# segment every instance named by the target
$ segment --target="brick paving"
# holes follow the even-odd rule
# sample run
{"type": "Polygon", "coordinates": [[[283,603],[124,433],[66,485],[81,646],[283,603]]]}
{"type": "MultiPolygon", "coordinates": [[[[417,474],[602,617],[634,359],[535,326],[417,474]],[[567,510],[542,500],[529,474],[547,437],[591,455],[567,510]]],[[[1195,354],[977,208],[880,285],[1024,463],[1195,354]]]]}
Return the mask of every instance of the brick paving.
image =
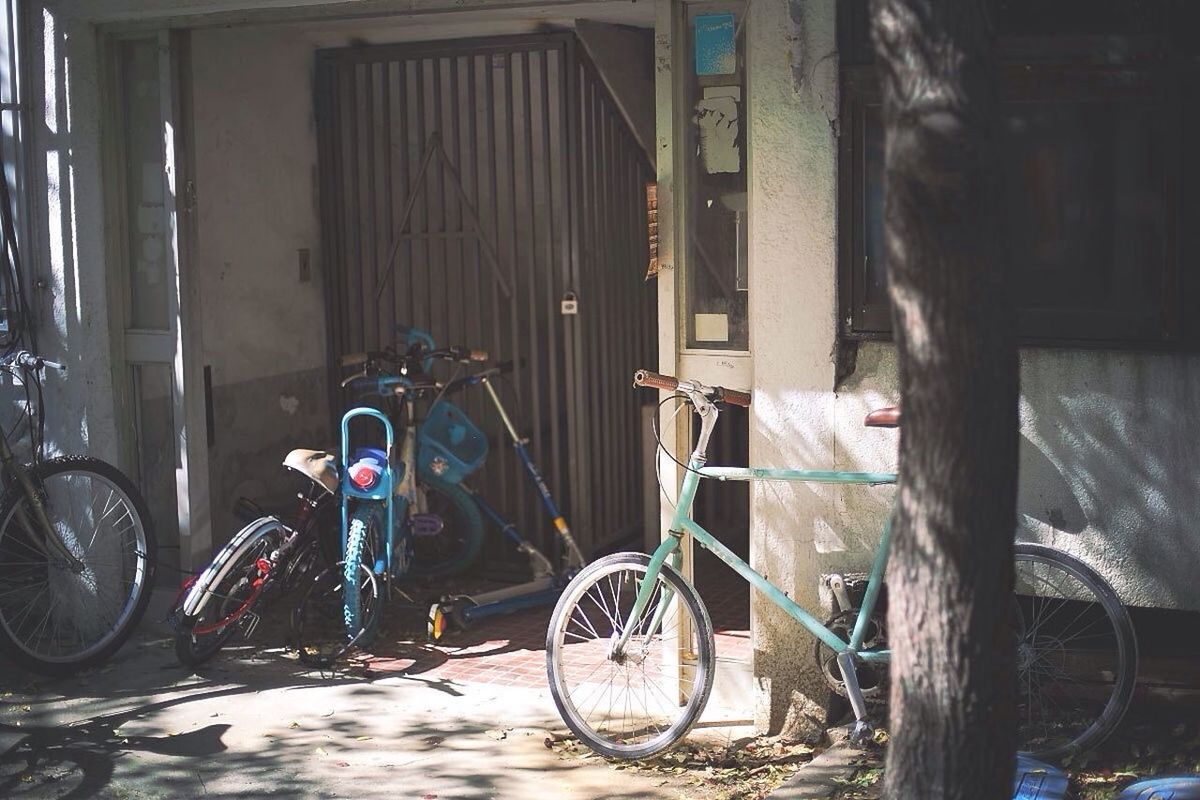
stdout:
{"type": "MultiPolygon", "coordinates": [[[[418,676],[424,680],[447,680],[515,687],[540,688],[546,683],[545,638],[552,607],[545,607],[480,621],[466,631],[450,632],[439,644],[430,643],[409,624],[408,631],[387,629],[388,635],[377,642],[366,664],[370,672],[377,676],[394,675],[418,676]]],[[[716,630],[716,650],[720,658],[748,662],[752,655],[749,627],[749,589],[741,578],[719,562],[697,559],[697,583],[716,630]]]]}

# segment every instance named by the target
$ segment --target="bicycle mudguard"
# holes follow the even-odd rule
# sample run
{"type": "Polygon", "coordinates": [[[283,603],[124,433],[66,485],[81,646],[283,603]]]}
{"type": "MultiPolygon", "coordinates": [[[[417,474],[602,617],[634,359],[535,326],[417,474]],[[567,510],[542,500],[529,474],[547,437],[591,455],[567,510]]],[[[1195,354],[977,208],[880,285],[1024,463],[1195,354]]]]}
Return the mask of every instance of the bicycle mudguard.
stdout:
{"type": "Polygon", "coordinates": [[[1167,777],[1140,781],[1128,787],[1119,794],[1117,800],[1200,800],[1200,776],[1191,776],[1167,777]]]}
{"type": "Polygon", "coordinates": [[[1067,774],[1058,768],[1024,756],[1018,756],[1014,787],[1013,800],[1061,800],[1067,796],[1069,780],[1067,774]]]}
{"type": "Polygon", "coordinates": [[[266,534],[286,528],[277,517],[266,516],[248,524],[226,544],[190,588],[179,607],[183,617],[197,616],[212,596],[211,587],[219,585],[232,566],[239,563],[241,554],[266,534]]]}

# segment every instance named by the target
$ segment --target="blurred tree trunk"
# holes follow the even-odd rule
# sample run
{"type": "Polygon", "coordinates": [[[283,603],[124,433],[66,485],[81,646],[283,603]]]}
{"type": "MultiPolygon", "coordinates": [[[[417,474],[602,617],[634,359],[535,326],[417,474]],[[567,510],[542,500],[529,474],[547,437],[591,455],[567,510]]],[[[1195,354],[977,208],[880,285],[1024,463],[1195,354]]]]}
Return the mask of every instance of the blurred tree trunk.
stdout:
{"type": "Polygon", "coordinates": [[[986,0],[871,0],[872,31],[882,90],[886,141],[885,238],[903,407],[899,465],[901,475],[889,576],[889,639],[892,645],[891,738],[886,765],[886,795],[895,800],[999,800],[1011,797],[1015,746],[1015,643],[1011,630],[1018,429],[1017,398],[1018,374],[1003,239],[997,94],[986,0]]]}

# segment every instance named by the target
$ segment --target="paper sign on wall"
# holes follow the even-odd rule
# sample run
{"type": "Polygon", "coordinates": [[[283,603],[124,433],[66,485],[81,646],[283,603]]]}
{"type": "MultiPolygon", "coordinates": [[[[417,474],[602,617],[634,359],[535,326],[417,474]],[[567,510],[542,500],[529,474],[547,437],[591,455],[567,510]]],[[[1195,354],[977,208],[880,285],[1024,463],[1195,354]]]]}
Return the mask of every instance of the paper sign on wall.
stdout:
{"type": "Polygon", "coordinates": [[[697,16],[694,21],[695,70],[697,75],[727,75],[735,73],[737,68],[736,37],[735,17],[731,12],[697,16]]]}
{"type": "Polygon", "coordinates": [[[696,313],[695,318],[695,337],[697,341],[708,342],[729,342],[729,332],[728,315],[715,313],[696,313]]]}

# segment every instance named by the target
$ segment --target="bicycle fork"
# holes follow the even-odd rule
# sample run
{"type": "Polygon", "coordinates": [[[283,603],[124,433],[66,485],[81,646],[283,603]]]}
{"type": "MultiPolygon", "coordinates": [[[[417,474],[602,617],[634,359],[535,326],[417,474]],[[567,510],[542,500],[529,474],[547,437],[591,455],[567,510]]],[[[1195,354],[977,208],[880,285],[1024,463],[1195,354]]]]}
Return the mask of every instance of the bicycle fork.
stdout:
{"type": "MultiPolygon", "coordinates": [[[[84,570],[84,564],[75,556],[61,539],[49,519],[41,496],[23,468],[8,465],[8,472],[14,475],[32,506],[34,519],[30,520],[27,512],[23,504],[17,503],[16,508],[22,522],[28,531],[41,530],[43,542],[43,553],[48,559],[56,555],[63,560],[72,572],[78,573],[84,570]]],[[[35,538],[34,544],[39,544],[35,538]]]]}

